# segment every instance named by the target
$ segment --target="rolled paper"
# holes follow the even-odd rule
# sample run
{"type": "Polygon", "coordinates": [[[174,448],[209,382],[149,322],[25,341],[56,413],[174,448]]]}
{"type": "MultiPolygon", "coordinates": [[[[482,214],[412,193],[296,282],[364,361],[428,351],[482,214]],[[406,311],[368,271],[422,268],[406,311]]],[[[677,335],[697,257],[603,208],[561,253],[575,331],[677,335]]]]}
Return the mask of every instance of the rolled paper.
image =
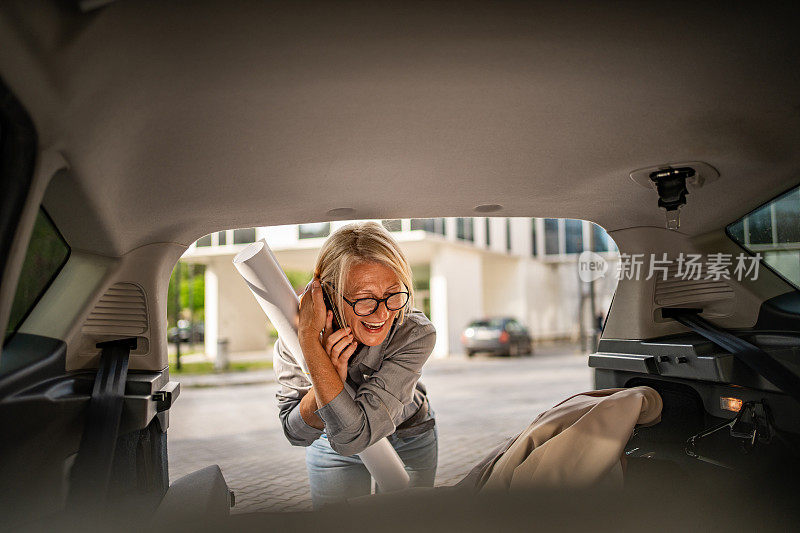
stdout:
{"type": "Polygon", "coordinates": [[[382,492],[392,492],[407,489],[410,483],[410,479],[399,456],[388,440],[384,437],[361,452],[359,456],[382,492]]]}
{"type": "Polygon", "coordinates": [[[296,323],[299,310],[299,299],[268,245],[263,239],[249,245],[234,257],[233,263],[243,278],[285,345],[305,374],[309,374],[302,352],[297,334],[296,323]]]}
{"type": "MultiPolygon", "coordinates": [[[[285,345],[305,374],[309,374],[299,341],[296,327],[299,310],[299,299],[267,243],[263,239],[249,245],[234,258],[233,263],[243,278],[285,345]]],[[[409,484],[409,477],[399,456],[387,439],[383,438],[361,452],[359,456],[382,492],[390,492],[405,489],[409,484]]],[[[351,396],[355,397],[355,391],[345,383],[345,388],[351,396]]]]}

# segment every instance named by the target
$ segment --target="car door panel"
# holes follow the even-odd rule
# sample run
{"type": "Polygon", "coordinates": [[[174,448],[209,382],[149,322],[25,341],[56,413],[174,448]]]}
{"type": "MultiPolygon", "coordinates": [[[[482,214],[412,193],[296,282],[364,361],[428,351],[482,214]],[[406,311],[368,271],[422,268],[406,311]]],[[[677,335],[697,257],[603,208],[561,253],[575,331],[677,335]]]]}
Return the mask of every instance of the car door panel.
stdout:
{"type": "MultiPolygon", "coordinates": [[[[72,462],[79,449],[86,411],[91,395],[95,373],[91,371],[64,373],[66,343],[55,339],[20,333],[9,340],[0,377],[0,424],[3,434],[0,445],[0,505],[7,520],[18,519],[22,521],[33,514],[41,516],[58,511],[69,488],[68,480],[72,462]]],[[[141,499],[151,498],[153,506],[157,504],[167,487],[166,434],[169,407],[180,391],[176,383],[170,381],[166,372],[134,372],[129,374],[125,389],[124,405],[109,491],[110,497],[135,494],[141,499]]]]}

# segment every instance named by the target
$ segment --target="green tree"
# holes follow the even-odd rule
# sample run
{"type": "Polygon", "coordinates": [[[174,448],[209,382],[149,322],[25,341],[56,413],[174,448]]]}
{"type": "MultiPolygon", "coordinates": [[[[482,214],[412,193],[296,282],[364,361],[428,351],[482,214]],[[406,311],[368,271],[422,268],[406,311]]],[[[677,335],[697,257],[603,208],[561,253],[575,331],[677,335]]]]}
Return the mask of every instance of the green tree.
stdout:
{"type": "Polygon", "coordinates": [[[180,270],[180,309],[179,314],[186,314],[190,308],[190,302],[189,298],[191,293],[194,310],[194,320],[197,322],[204,320],[204,304],[205,288],[204,283],[205,265],[195,264],[191,268],[189,264],[179,261],[174,268],[171,274],[168,290],[167,308],[168,322],[169,327],[175,327],[176,323],[175,294],[176,275],[180,270]]]}
{"type": "MultiPolygon", "coordinates": [[[[168,290],[167,308],[168,324],[170,328],[176,326],[175,292],[176,275],[180,270],[180,309],[177,315],[187,315],[190,307],[189,303],[190,293],[194,304],[194,318],[196,322],[204,321],[205,273],[205,265],[199,264],[193,264],[193,275],[190,281],[190,264],[179,260],[171,274],[168,290]],[[190,292],[190,282],[193,288],[190,292]]],[[[285,270],[285,274],[296,291],[302,290],[312,278],[312,272],[299,270],[285,270]]]]}
{"type": "Polygon", "coordinates": [[[312,272],[308,271],[291,270],[287,270],[283,269],[289,281],[292,286],[296,291],[304,289],[307,284],[311,281],[312,277],[312,272]]]}

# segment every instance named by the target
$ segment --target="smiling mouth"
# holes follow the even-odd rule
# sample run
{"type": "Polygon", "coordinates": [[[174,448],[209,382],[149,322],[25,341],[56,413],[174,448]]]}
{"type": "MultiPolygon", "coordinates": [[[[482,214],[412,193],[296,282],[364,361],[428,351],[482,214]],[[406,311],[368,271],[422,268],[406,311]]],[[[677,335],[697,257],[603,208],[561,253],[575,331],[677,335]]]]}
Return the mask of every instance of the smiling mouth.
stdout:
{"type": "Polygon", "coordinates": [[[361,321],[362,324],[367,331],[372,332],[376,332],[381,330],[384,325],[385,325],[386,321],[373,323],[369,322],[361,321]]]}

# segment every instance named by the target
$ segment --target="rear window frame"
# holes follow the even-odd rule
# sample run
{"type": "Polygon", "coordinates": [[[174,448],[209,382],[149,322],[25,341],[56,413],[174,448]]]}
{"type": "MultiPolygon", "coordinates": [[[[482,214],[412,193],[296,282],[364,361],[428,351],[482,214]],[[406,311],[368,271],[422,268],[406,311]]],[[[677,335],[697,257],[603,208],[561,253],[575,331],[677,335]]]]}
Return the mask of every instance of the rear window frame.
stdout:
{"type": "Polygon", "coordinates": [[[503,319],[480,319],[471,322],[467,327],[472,328],[497,329],[504,330],[506,325],[507,320],[503,319]],[[497,324],[492,324],[497,321],[500,322],[497,324]]]}
{"type": "MultiPolygon", "coordinates": [[[[741,221],[746,217],[754,213],[768,205],[774,202],[779,198],[797,189],[800,189],[800,181],[794,185],[787,188],[771,198],[725,225],[725,234],[732,242],[750,256],[754,257],[756,253],[747,248],[744,244],[734,237],[731,231],[731,227],[741,221]]],[[[759,260],[759,266],[764,267],[775,274],[797,293],[800,293],[800,286],[798,286],[784,275],[766,262],[763,256],[759,260]]]]}
{"type": "MultiPolygon", "coordinates": [[[[6,346],[14,337],[44,296],[69,260],[72,253],[72,249],[67,240],[61,232],[53,219],[46,210],[43,205],[40,205],[37,214],[42,213],[66,248],[66,254],[64,258],[38,293],[21,317],[11,333],[4,332],[3,346],[6,346]]],[[[14,291],[14,297],[16,297],[16,292],[24,272],[20,272],[14,291]]],[[[32,232],[25,250],[25,254],[26,258],[33,238],[32,232]]],[[[11,320],[11,316],[9,316],[9,321],[11,320]]]]}

